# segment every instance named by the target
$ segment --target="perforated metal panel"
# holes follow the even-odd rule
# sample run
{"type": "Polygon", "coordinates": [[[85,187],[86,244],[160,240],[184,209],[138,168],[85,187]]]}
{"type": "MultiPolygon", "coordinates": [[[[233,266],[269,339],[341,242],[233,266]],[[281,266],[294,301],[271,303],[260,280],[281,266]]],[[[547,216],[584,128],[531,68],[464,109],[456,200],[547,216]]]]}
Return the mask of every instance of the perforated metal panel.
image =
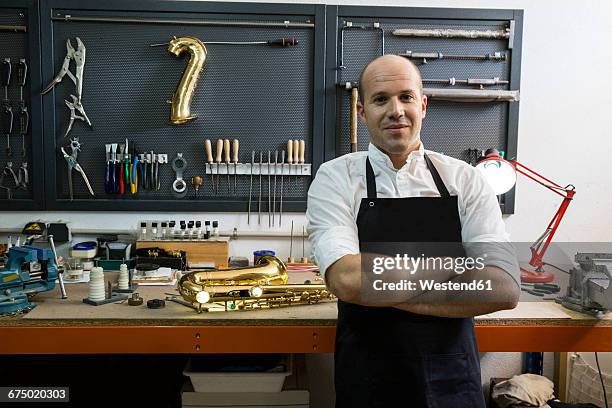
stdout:
{"type": "MultiPolygon", "coordinates": [[[[26,32],[20,31],[1,31],[0,36],[0,61],[10,57],[12,68],[11,82],[7,90],[8,98],[14,116],[13,129],[8,141],[11,149],[11,157],[7,157],[7,137],[5,129],[7,129],[7,117],[1,112],[2,108],[0,106],[0,174],[10,160],[12,167],[16,174],[24,162],[26,162],[30,173],[32,168],[32,151],[31,130],[29,129],[24,141],[26,156],[23,158],[22,137],[19,132],[17,111],[20,103],[20,89],[17,83],[17,64],[23,57],[29,65],[29,52],[26,32]]],[[[0,25],[8,25],[27,26],[27,10],[18,8],[0,8],[0,25]]],[[[12,188],[12,200],[32,199],[33,195],[31,184],[27,190],[12,188]]],[[[26,76],[26,85],[23,90],[23,101],[31,113],[30,90],[30,81],[26,76]]],[[[3,185],[13,187],[15,182],[10,181],[11,177],[7,173],[3,185]]],[[[8,199],[6,189],[0,189],[0,200],[8,199]]],[[[5,87],[0,85],[0,99],[5,100],[5,87]]]]}
{"type": "MultiPolygon", "coordinates": [[[[506,151],[507,139],[507,103],[460,103],[429,100],[427,116],[423,123],[421,137],[426,148],[463,160],[469,160],[467,149],[474,148],[483,149],[491,146],[506,151]]],[[[461,54],[484,55],[502,51],[509,55],[507,40],[417,38],[395,36],[390,33],[395,29],[414,28],[424,29],[439,28],[494,30],[506,28],[507,24],[496,22],[485,25],[467,21],[450,24],[435,24],[422,20],[413,20],[407,19],[401,23],[377,19],[385,33],[385,54],[400,54],[408,51],[419,52],[440,52],[444,54],[461,54]]],[[[498,78],[509,81],[510,69],[510,60],[502,61],[430,60],[424,65],[422,61],[412,60],[418,65],[424,79],[447,79],[453,77],[457,79],[478,78],[498,78]]],[[[348,82],[358,82],[361,71],[368,62],[381,54],[379,30],[348,29],[344,31],[343,58],[344,68],[339,71],[340,83],[348,82]]],[[[350,133],[350,91],[341,90],[341,118],[339,122],[338,154],[342,155],[350,151],[349,137],[350,133]]],[[[366,150],[369,142],[369,136],[365,125],[358,123],[358,150],[366,150]]],[[[424,84],[428,88],[478,89],[462,84],[451,86],[424,84]]],[[[352,23],[372,26],[373,19],[351,19],[352,23]]],[[[498,86],[487,86],[486,89],[508,89],[507,84],[498,86]]],[[[339,26],[343,27],[345,19],[339,19],[339,26]]]]}
{"type": "MultiPolygon", "coordinates": [[[[239,161],[250,163],[252,151],[263,151],[266,162],[268,152],[286,150],[287,139],[306,140],[305,163],[312,163],[313,80],[314,30],[310,28],[223,27],[158,24],[79,22],[53,21],[53,58],[56,71],[61,66],[65,53],[65,39],[79,37],[87,49],[82,103],[93,125],[93,130],[77,119],[70,136],[79,138],[83,148],[77,159],[88,176],[96,195],[92,199],[79,175],[73,174],[75,199],[160,200],[176,200],[170,188],[175,176],[170,164],[160,165],[161,187],[160,191],[146,191],[140,188],[137,195],[105,194],[104,189],[105,143],[124,143],[126,136],[142,152],[166,153],[171,161],[179,151],[187,161],[186,179],[199,175],[205,178],[200,191],[200,199],[239,200],[246,202],[249,192],[250,179],[249,175],[237,176],[237,194],[233,194],[234,176],[231,177],[232,193],[227,195],[227,177],[220,177],[219,195],[213,194],[209,176],[205,174],[205,160],[204,139],[211,139],[213,146],[218,138],[238,139],[240,143],[239,161]],[[167,42],[174,36],[192,36],[204,41],[264,41],[293,36],[299,41],[296,47],[279,48],[260,45],[232,45],[208,44],[206,62],[191,103],[191,113],[198,116],[198,120],[182,125],[169,124],[170,101],[187,63],[187,57],[177,58],[166,51],[166,46],[150,48],[150,44],[167,42]]],[[[69,143],[63,136],[70,114],[63,101],[74,89],[72,82],[66,77],[56,88],[54,94],[57,191],[58,199],[68,198],[66,164],[59,151],[60,145],[69,143]]],[[[307,177],[285,180],[284,199],[304,199],[309,181],[307,177]]],[[[245,20],[245,15],[176,14],[172,18],[200,18],[206,20],[245,20]]],[[[142,13],[108,12],[107,17],[148,17],[142,13]]],[[[247,20],[267,21],[271,17],[250,15],[247,20]]],[[[65,14],[84,15],[80,10],[60,10],[65,14]]],[[[291,16],[292,21],[308,21],[309,16],[291,16]]],[[[274,22],[283,21],[283,16],[273,16],[274,22]]],[[[191,185],[187,199],[195,195],[191,185]]],[[[262,195],[268,194],[266,181],[262,195]]]]}

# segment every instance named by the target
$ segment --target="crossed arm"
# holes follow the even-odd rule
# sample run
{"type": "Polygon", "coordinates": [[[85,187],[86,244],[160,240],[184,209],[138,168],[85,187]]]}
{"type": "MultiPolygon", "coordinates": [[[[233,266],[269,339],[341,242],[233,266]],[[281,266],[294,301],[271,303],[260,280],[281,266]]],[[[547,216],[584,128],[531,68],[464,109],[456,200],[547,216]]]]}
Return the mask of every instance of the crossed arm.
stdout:
{"type": "MultiPolygon", "coordinates": [[[[477,299],[474,295],[458,291],[452,293],[453,298],[448,302],[441,302],[439,293],[432,291],[414,290],[411,298],[403,301],[375,302],[364,301],[362,295],[361,253],[354,255],[346,255],[339,259],[328,268],[325,276],[328,287],[338,298],[346,302],[375,307],[393,307],[414,313],[444,317],[467,317],[490,313],[495,311],[514,308],[517,304],[520,293],[519,287],[513,278],[502,269],[494,266],[487,266],[482,269],[469,269],[460,275],[453,272],[437,274],[437,281],[468,282],[475,280],[490,280],[493,291],[479,291],[477,299]]],[[[416,281],[425,277],[423,270],[419,270],[411,276],[416,281]]]]}

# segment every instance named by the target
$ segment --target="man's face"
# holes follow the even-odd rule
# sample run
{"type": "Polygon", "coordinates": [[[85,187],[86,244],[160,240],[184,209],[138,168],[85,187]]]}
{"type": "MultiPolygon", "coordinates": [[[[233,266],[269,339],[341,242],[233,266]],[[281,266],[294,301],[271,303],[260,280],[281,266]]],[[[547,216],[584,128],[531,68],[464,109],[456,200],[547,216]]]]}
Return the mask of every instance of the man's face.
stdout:
{"type": "Polygon", "coordinates": [[[359,102],[357,106],[361,121],[367,125],[372,143],[386,153],[396,155],[406,154],[419,147],[421,124],[426,112],[427,100],[426,96],[422,95],[418,74],[409,62],[400,57],[388,57],[381,58],[371,64],[367,69],[362,80],[363,95],[364,100],[359,102]]]}

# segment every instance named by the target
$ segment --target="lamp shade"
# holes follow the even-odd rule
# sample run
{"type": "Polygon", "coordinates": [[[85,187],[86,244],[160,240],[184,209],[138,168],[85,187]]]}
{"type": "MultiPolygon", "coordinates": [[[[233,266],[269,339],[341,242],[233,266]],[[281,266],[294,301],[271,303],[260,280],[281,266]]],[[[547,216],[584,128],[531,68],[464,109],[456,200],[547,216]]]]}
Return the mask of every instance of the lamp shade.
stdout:
{"type": "Polygon", "coordinates": [[[516,169],[512,163],[504,159],[497,153],[491,153],[486,155],[475,167],[480,170],[493,189],[496,195],[502,194],[510,190],[516,184],[516,169]]]}

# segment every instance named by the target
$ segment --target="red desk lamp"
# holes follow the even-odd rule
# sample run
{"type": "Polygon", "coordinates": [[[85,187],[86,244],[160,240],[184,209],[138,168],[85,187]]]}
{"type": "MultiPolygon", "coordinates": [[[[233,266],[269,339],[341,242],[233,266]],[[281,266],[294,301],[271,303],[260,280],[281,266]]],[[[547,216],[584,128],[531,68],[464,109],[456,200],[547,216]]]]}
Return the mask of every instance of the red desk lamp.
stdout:
{"type": "Polygon", "coordinates": [[[543,257],[575,193],[575,188],[572,184],[562,187],[557,184],[525,166],[515,160],[505,160],[496,149],[488,149],[476,166],[485,176],[497,195],[502,194],[510,190],[516,184],[516,172],[523,175],[563,197],[563,201],[542,235],[530,246],[531,256],[530,265],[534,267],[534,272],[521,267],[521,282],[527,282],[544,283],[554,281],[554,274],[544,271],[543,267],[544,263],[543,257]]]}

